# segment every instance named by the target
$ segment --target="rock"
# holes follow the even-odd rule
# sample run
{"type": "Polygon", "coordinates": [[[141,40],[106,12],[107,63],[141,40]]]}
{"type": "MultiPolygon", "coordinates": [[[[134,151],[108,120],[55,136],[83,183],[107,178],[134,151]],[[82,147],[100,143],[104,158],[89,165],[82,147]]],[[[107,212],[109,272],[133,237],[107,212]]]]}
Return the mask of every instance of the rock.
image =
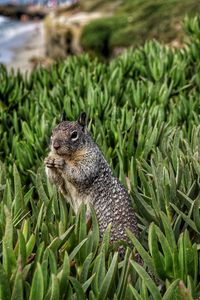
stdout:
{"type": "Polygon", "coordinates": [[[96,13],[98,12],[92,13],[80,12],[74,11],[76,12],[68,12],[60,14],[53,13],[49,14],[45,20],[44,25],[45,30],[46,52],[47,56],[53,59],[64,58],[72,54],[78,54],[82,52],[82,49],[80,43],[80,38],[83,27],[92,20],[101,17],[101,13],[96,13]]]}
{"type": "Polygon", "coordinates": [[[44,18],[47,14],[48,12],[47,8],[39,6],[34,6],[16,5],[9,4],[7,5],[0,5],[0,15],[5,16],[16,19],[20,20],[24,20],[25,17],[27,19],[25,20],[36,19],[34,18],[40,19],[44,18]]]}

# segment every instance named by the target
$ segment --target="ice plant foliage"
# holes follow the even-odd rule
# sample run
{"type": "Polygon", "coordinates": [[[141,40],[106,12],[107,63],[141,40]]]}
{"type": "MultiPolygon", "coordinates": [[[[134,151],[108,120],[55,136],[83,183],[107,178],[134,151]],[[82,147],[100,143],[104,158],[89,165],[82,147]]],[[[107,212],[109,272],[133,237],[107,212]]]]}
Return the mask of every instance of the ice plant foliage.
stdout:
{"type": "Polygon", "coordinates": [[[0,265],[0,299],[38,299],[113,299],[117,300],[130,299],[197,299],[200,295],[200,275],[199,260],[200,238],[200,94],[200,17],[185,21],[185,27],[191,41],[182,49],[171,49],[154,41],[147,42],[141,49],[126,52],[107,66],[86,56],[72,57],[53,66],[50,71],[39,69],[34,71],[30,77],[12,73],[8,74],[4,67],[0,67],[0,265]],[[70,120],[76,118],[80,111],[86,111],[90,119],[89,128],[94,138],[101,148],[115,173],[128,188],[134,200],[133,203],[141,233],[139,241],[132,233],[127,231],[133,247],[127,249],[123,260],[119,259],[115,246],[109,244],[110,226],[105,232],[103,242],[99,244],[99,231],[95,213],[92,209],[92,227],[86,225],[86,207],[81,207],[77,217],[62,197],[47,180],[44,171],[43,160],[47,152],[51,129],[59,120],[60,113],[64,110],[70,120]],[[140,265],[133,259],[138,251],[144,263],[140,265]]]}

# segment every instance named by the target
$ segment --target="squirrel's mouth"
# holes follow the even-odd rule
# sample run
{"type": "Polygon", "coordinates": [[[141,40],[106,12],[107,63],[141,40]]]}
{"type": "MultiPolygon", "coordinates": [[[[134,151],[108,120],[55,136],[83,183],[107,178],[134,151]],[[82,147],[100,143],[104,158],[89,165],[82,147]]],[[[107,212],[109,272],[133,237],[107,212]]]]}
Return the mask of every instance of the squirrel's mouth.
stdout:
{"type": "Polygon", "coordinates": [[[62,154],[62,153],[61,149],[54,149],[53,146],[51,150],[53,152],[51,153],[61,156],[62,154]]]}
{"type": "Polygon", "coordinates": [[[64,150],[60,149],[55,150],[55,149],[51,152],[53,152],[53,154],[63,157],[66,157],[68,154],[66,150],[62,151],[64,150]]]}
{"type": "Polygon", "coordinates": [[[56,149],[54,148],[56,147],[51,146],[51,151],[53,154],[65,157],[66,156],[71,155],[71,150],[67,147],[60,147],[56,149]]]}

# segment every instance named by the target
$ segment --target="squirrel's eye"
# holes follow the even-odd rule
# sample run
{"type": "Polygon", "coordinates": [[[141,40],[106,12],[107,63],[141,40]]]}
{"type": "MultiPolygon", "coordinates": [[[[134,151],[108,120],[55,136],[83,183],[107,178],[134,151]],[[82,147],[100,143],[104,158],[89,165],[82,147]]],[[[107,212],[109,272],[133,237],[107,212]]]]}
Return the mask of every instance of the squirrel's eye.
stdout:
{"type": "Polygon", "coordinates": [[[71,139],[72,141],[76,141],[78,139],[78,135],[77,131],[73,131],[71,135],[71,139]]]}

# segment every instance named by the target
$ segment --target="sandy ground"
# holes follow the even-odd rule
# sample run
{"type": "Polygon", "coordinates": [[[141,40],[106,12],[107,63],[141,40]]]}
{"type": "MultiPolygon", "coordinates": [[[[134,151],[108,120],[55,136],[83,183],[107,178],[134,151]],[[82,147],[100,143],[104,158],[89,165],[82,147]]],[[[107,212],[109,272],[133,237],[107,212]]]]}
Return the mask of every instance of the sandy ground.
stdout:
{"type": "Polygon", "coordinates": [[[30,33],[30,37],[27,40],[21,47],[17,48],[14,49],[14,55],[13,59],[10,64],[7,65],[8,70],[14,69],[16,72],[19,68],[22,73],[30,72],[33,68],[35,64],[30,61],[34,58],[40,58],[45,56],[45,46],[44,31],[43,22],[38,22],[38,23],[35,30],[34,31],[30,33]]]}

